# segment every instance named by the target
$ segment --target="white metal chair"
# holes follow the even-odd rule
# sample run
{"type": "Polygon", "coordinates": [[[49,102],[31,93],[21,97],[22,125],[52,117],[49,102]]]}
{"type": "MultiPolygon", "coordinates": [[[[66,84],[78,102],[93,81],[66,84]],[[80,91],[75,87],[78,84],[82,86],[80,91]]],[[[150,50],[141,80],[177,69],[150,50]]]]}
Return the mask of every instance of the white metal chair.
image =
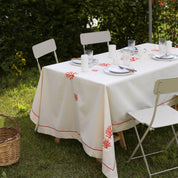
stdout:
{"type": "Polygon", "coordinates": [[[134,119],[140,123],[145,124],[148,126],[148,127],[142,137],[140,138],[137,128],[136,124],[135,126],[135,130],[137,137],[139,143],[138,144],[130,157],[128,161],[129,162],[133,159],[143,157],[148,173],[150,177],[153,175],[159,174],[168,171],[173,170],[178,168],[178,166],[176,167],[153,173],[151,173],[148,164],[146,157],[155,154],[160,153],[168,149],[171,144],[172,144],[175,139],[178,147],[178,132],[176,133],[174,128],[173,125],[178,124],[178,111],[167,105],[158,105],[159,98],[160,94],[166,94],[171,93],[178,92],[178,78],[172,78],[168,79],[161,79],[156,81],[154,88],[154,94],[158,95],[157,96],[156,98],[155,105],[153,108],[148,108],[127,113],[134,118],[134,119]],[[165,148],[166,149],[157,152],[146,154],[145,153],[143,148],[142,143],[145,138],[150,130],[153,129],[158,128],[165,127],[167,126],[171,126],[174,136],[165,148]],[[134,157],[139,147],[140,147],[143,156],[140,156],[134,157]]]}
{"type": "Polygon", "coordinates": [[[85,45],[94,44],[107,42],[108,47],[109,45],[109,43],[111,40],[110,32],[108,31],[101,31],[99,32],[92,32],[84,33],[80,34],[80,41],[83,46],[84,52],[85,54],[85,45]]]}
{"type": "Polygon", "coordinates": [[[47,40],[43,42],[37,44],[33,46],[32,45],[32,49],[35,59],[36,57],[38,68],[39,68],[39,72],[41,72],[41,69],[40,64],[38,60],[38,58],[39,58],[47,54],[53,52],[54,54],[54,58],[55,56],[56,63],[58,63],[58,57],[57,59],[56,48],[57,50],[56,46],[55,41],[54,39],[51,39],[47,40]]]}

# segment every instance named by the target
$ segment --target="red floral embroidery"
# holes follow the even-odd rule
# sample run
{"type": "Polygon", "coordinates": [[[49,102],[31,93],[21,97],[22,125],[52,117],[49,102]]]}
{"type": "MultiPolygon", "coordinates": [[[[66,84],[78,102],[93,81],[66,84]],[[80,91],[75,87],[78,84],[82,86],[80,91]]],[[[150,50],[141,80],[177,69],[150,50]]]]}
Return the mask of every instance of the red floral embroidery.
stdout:
{"type": "Polygon", "coordinates": [[[70,79],[70,80],[74,78],[77,73],[75,72],[67,72],[66,75],[66,77],[70,79]]]}
{"type": "Polygon", "coordinates": [[[74,97],[77,102],[78,100],[78,95],[76,94],[74,94],[74,97]]]}
{"type": "Polygon", "coordinates": [[[104,148],[108,149],[106,148],[111,147],[111,143],[110,143],[109,139],[105,139],[103,143],[104,148]]]}
{"type": "Polygon", "coordinates": [[[159,52],[159,49],[153,49],[150,51],[154,51],[159,52]]]}
{"type": "MultiPolygon", "coordinates": [[[[140,58],[133,57],[129,60],[131,61],[135,61],[139,59],[140,58]]],[[[123,60],[123,57],[119,58],[122,60],[123,60]]]]}
{"type": "Polygon", "coordinates": [[[98,69],[92,69],[92,71],[97,72],[98,72],[98,69]]]}
{"type": "Polygon", "coordinates": [[[129,60],[131,61],[135,61],[139,59],[140,58],[133,57],[129,60]]]}
{"type": "Polygon", "coordinates": [[[112,135],[113,135],[111,126],[108,126],[107,130],[106,128],[106,137],[108,137],[110,139],[112,135]]]}
{"type": "Polygon", "coordinates": [[[106,67],[111,64],[108,63],[100,63],[97,65],[106,67]]]}

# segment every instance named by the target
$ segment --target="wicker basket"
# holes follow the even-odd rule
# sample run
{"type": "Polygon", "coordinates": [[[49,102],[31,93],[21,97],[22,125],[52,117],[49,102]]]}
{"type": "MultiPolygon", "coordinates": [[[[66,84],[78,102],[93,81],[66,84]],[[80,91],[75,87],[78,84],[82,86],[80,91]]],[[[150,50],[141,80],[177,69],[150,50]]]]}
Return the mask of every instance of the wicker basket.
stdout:
{"type": "Polygon", "coordinates": [[[4,117],[9,119],[15,124],[16,128],[12,127],[4,127],[0,128],[0,166],[7,166],[11,165],[15,163],[19,160],[20,154],[20,134],[21,136],[20,130],[15,120],[9,116],[2,114],[0,114],[0,116],[4,117]]]}

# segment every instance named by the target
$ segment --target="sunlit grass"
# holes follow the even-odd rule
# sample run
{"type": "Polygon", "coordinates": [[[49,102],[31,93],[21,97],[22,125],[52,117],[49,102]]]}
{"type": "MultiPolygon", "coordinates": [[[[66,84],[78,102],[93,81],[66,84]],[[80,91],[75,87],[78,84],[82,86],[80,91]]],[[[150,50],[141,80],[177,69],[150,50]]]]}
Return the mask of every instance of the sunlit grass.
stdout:
{"type": "MultiPolygon", "coordinates": [[[[102,172],[101,165],[95,158],[89,157],[85,152],[81,144],[77,140],[67,139],[62,139],[60,143],[56,145],[52,136],[36,133],[34,130],[35,126],[30,119],[29,116],[39,77],[39,73],[37,68],[28,70],[23,73],[23,78],[14,83],[15,79],[7,77],[3,77],[4,82],[0,89],[0,113],[9,115],[15,119],[21,129],[22,135],[20,140],[21,144],[20,160],[16,164],[6,167],[0,167],[0,177],[25,178],[27,177],[32,178],[52,178],[50,177],[59,178],[68,178],[72,177],[77,178],[85,177],[92,178],[100,178],[105,177],[102,172]]],[[[143,159],[134,160],[127,164],[126,162],[137,143],[136,137],[133,129],[124,132],[125,137],[128,149],[127,151],[121,148],[119,142],[115,143],[115,150],[118,173],[119,177],[124,178],[136,177],[139,178],[148,177],[145,165],[143,159]]],[[[178,146],[174,143],[167,153],[161,154],[157,157],[153,157],[149,158],[149,161],[152,171],[157,171],[172,166],[178,165],[178,146]]],[[[171,128],[161,129],[157,132],[153,132],[148,136],[148,140],[152,138],[153,140],[151,143],[147,141],[144,142],[147,151],[162,149],[163,147],[172,136],[171,128]]],[[[164,178],[171,177],[173,178],[178,177],[178,170],[162,174],[156,177],[164,178]]],[[[9,126],[12,122],[5,119],[5,124],[9,126]]],[[[142,134],[145,128],[140,126],[139,130],[142,134]]]]}

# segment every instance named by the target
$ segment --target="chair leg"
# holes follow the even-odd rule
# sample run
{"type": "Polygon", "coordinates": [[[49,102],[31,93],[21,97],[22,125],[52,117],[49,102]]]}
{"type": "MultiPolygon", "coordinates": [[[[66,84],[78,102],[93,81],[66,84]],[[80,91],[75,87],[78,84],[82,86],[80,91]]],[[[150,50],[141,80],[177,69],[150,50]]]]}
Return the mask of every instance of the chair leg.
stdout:
{"type": "Polygon", "coordinates": [[[120,141],[120,143],[121,147],[125,149],[126,151],[127,149],[127,148],[124,136],[123,132],[118,132],[118,134],[117,132],[115,136],[114,134],[114,142],[120,141]]]}
{"type": "MultiPolygon", "coordinates": [[[[148,166],[148,162],[147,161],[143,147],[142,147],[142,143],[144,139],[142,139],[142,142],[138,133],[137,127],[135,126],[135,131],[136,131],[136,134],[139,142],[139,145],[141,149],[141,151],[145,162],[145,165],[146,165],[149,176],[151,177],[151,172],[150,172],[149,166],[148,166]]],[[[145,137],[144,138],[147,136],[145,135],[145,137]]],[[[142,137],[143,138],[143,137],[142,137]]]]}
{"type": "MultiPolygon", "coordinates": [[[[138,143],[135,149],[127,162],[129,163],[136,153],[140,145],[139,144],[139,143],[138,143]]],[[[148,127],[144,134],[140,140],[140,144],[141,142],[142,143],[148,133],[150,128],[148,127]]],[[[138,133],[138,131],[136,125],[134,126],[136,134],[138,133]]],[[[137,138],[138,138],[138,137],[137,136],[137,138]]],[[[140,137],[139,136],[139,138],[140,138],[140,137]]]]}
{"type": "Polygon", "coordinates": [[[127,162],[129,163],[138,150],[139,146],[140,147],[143,157],[145,163],[149,176],[150,177],[151,177],[151,173],[149,168],[147,160],[142,146],[142,143],[144,139],[148,133],[149,132],[149,128],[148,127],[146,131],[140,140],[140,137],[136,126],[134,126],[138,141],[139,142],[136,147],[132,154],[127,162]]]}
{"type": "Polygon", "coordinates": [[[178,132],[176,133],[174,128],[172,124],[172,129],[174,136],[173,137],[167,145],[165,149],[166,151],[168,149],[173,142],[175,139],[178,146],[178,137],[177,139],[178,135],[178,132]]]}
{"type": "Polygon", "coordinates": [[[176,110],[178,110],[178,104],[176,104],[175,107],[176,110]]]}
{"type": "Polygon", "coordinates": [[[126,150],[127,150],[127,146],[126,145],[124,136],[123,132],[118,132],[117,134],[120,138],[120,143],[121,147],[125,149],[126,150]]]}
{"type": "Polygon", "coordinates": [[[178,135],[178,131],[176,134],[173,124],[171,127],[172,127],[172,130],[174,134],[175,140],[176,138],[177,146],[178,144],[178,137],[177,139],[178,135]]]}
{"type": "Polygon", "coordinates": [[[55,137],[55,141],[56,143],[60,143],[60,138],[55,137]]]}

